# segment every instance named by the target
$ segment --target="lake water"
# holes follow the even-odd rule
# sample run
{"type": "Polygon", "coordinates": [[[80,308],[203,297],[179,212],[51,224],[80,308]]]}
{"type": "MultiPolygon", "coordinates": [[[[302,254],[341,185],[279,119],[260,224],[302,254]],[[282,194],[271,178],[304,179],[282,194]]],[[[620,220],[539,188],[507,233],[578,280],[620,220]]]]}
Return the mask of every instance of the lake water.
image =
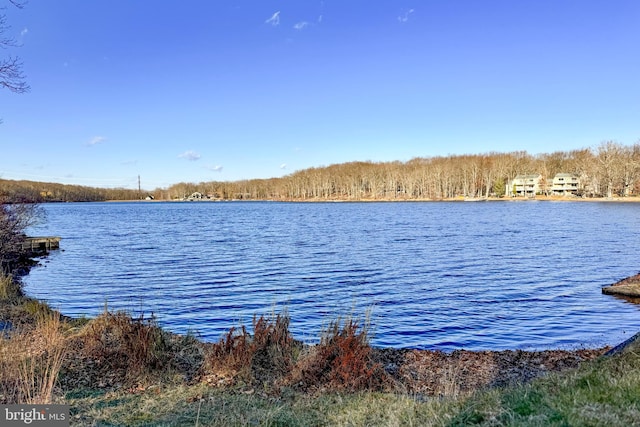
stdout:
{"type": "Polygon", "coordinates": [[[29,232],[33,235],[62,235],[61,251],[55,251],[25,278],[27,292],[72,316],[99,314],[106,304],[111,308],[156,315],[162,326],[180,333],[195,331],[205,340],[217,341],[223,332],[242,323],[250,327],[252,316],[288,309],[295,337],[310,342],[316,342],[324,325],[341,315],[363,316],[370,309],[374,345],[445,350],[463,349],[475,350],[571,348],[616,344],[640,331],[640,306],[601,293],[601,287],[640,271],[640,204],[528,202],[357,203],[185,202],[46,204],[47,221],[29,232]]]}

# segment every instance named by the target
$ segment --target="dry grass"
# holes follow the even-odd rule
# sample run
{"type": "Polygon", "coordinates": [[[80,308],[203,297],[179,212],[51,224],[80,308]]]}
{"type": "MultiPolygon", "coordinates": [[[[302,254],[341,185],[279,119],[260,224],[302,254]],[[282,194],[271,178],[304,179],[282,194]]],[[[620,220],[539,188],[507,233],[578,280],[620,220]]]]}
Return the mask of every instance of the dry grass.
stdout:
{"type": "Polygon", "coordinates": [[[0,338],[0,402],[7,404],[16,403],[47,404],[52,402],[57,379],[66,354],[65,340],[59,314],[50,314],[39,318],[34,329],[26,332],[13,332],[8,336],[0,338]]]}
{"type": "Polygon", "coordinates": [[[83,332],[84,350],[86,355],[102,364],[108,364],[110,369],[116,369],[125,368],[127,374],[132,376],[137,375],[148,369],[155,369],[163,364],[162,350],[166,347],[163,334],[153,318],[145,319],[144,314],[135,319],[123,312],[105,312],[87,325],[83,332]]]}
{"type": "Polygon", "coordinates": [[[13,298],[16,294],[16,289],[18,286],[10,275],[0,274],[0,300],[8,300],[13,298]]]}
{"type": "Polygon", "coordinates": [[[66,354],[65,338],[62,331],[59,313],[52,313],[42,317],[38,323],[32,335],[42,337],[41,347],[30,357],[24,358],[20,366],[20,373],[22,388],[25,403],[36,404],[47,404],[52,402],[54,387],[66,354]]]}
{"type": "Polygon", "coordinates": [[[191,381],[198,376],[203,360],[202,344],[192,335],[179,336],[167,333],[158,326],[154,317],[146,318],[142,315],[135,318],[124,312],[105,312],[84,325],[74,336],[69,339],[70,359],[63,369],[63,380],[65,388],[84,387],[111,388],[126,387],[142,387],[161,378],[166,381],[191,381]]]}
{"type": "Polygon", "coordinates": [[[640,354],[638,345],[619,355],[588,362],[579,368],[560,373],[553,373],[528,384],[480,391],[462,398],[438,398],[426,399],[410,394],[368,392],[308,394],[296,393],[275,397],[256,392],[243,392],[209,387],[205,384],[149,389],[139,393],[96,393],[91,392],[68,394],[67,401],[72,405],[73,425],[116,425],[139,426],[145,425],[270,426],[516,426],[627,426],[638,425],[640,406],[638,399],[640,389],[640,354]]]}
{"type": "Polygon", "coordinates": [[[349,318],[332,322],[323,332],[318,345],[305,347],[291,337],[288,314],[254,317],[252,335],[243,327],[230,330],[217,344],[203,344],[192,335],[178,336],[159,329],[154,318],[107,312],[90,321],[66,323],[44,304],[21,299],[19,304],[3,302],[36,319],[29,322],[11,322],[19,327],[0,337],[0,403],[71,403],[72,425],[318,425],[452,425],[633,425],[640,416],[640,355],[640,343],[634,343],[612,357],[596,359],[604,350],[525,352],[455,352],[447,355],[435,352],[375,350],[370,347],[368,323],[349,318]],[[545,372],[543,379],[533,379],[545,372]],[[516,380],[528,382],[518,386],[516,380]]]}

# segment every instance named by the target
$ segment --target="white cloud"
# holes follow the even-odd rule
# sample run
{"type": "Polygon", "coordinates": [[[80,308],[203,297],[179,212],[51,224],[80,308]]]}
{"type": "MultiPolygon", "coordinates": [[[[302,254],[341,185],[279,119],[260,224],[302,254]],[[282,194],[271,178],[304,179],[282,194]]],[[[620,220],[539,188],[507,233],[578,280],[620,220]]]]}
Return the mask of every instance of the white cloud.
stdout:
{"type": "Polygon", "coordinates": [[[20,36],[23,37],[29,32],[28,28],[25,27],[20,33],[20,36]]]}
{"type": "Polygon", "coordinates": [[[189,150],[177,156],[180,158],[187,159],[185,160],[192,161],[196,161],[200,159],[201,155],[193,150],[189,150]]]}
{"type": "Polygon", "coordinates": [[[280,11],[276,11],[271,17],[264,22],[267,24],[269,24],[273,26],[278,26],[280,23],[280,11]]]}
{"type": "Polygon", "coordinates": [[[284,170],[285,169],[287,168],[287,164],[286,163],[282,163],[284,164],[281,164],[279,168],[284,170]]]}
{"type": "Polygon", "coordinates": [[[297,30],[302,30],[308,26],[309,24],[309,23],[305,21],[302,21],[297,23],[292,27],[297,30]]]}
{"type": "Polygon", "coordinates": [[[319,24],[322,23],[323,15],[319,15],[319,16],[317,20],[317,21],[319,24]]]}
{"type": "Polygon", "coordinates": [[[223,166],[219,165],[208,165],[204,167],[210,171],[217,172],[222,172],[223,168],[223,166]]]}
{"type": "Polygon", "coordinates": [[[100,136],[96,136],[92,138],[87,142],[88,147],[89,146],[94,146],[101,143],[105,142],[107,139],[106,137],[100,136]]]}
{"type": "Polygon", "coordinates": [[[414,9],[410,9],[407,11],[405,11],[400,14],[397,19],[398,19],[399,22],[404,23],[408,21],[409,20],[409,16],[415,11],[414,9]]]}

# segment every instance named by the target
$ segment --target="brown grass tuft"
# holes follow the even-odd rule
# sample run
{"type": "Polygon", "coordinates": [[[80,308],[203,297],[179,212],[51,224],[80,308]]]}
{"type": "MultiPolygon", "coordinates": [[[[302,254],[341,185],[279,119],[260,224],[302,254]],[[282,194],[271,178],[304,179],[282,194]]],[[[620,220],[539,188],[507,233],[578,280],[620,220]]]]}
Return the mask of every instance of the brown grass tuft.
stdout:
{"type": "Polygon", "coordinates": [[[327,329],[323,332],[320,343],[316,346],[311,348],[307,355],[298,362],[290,378],[291,384],[299,388],[310,390],[350,391],[371,390],[381,390],[389,387],[390,381],[381,364],[374,362],[372,358],[372,349],[369,344],[368,331],[368,325],[361,326],[357,319],[349,318],[342,323],[339,319],[330,323],[327,329]]]}
{"type": "Polygon", "coordinates": [[[124,312],[106,312],[87,323],[70,341],[72,352],[70,363],[65,366],[64,374],[65,389],[81,387],[112,388],[127,387],[142,385],[153,377],[163,376],[165,380],[173,379],[174,375],[182,376],[182,380],[190,381],[198,375],[203,361],[203,350],[199,342],[191,335],[177,336],[164,331],[158,326],[155,317],[145,318],[143,314],[135,318],[124,312]]]}
{"type": "Polygon", "coordinates": [[[248,333],[245,327],[233,328],[217,343],[212,346],[208,359],[209,382],[215,382],[222,384],[234,383],[239,380],[248,383],[266,386],[274,384],[288,374],[293,364],[300,345],[292,337],[289,330],[290,319],[287,313],[268,316],[253,317],[253,337],[248,333]]]}
{"type": "Polygon", "coordinates": [[[102,364],[108,364],[110,369],[125,369],[127,374],[135,376],[146,370],[160,367],[163,363],[162,350],[165,346],[164,337],[154,318],[144,318],[143,314],[137,318],[133,318],[126,313],[122,312],[111,313],[105,312],[87,325],[84,343],[85,354],[102,364]]]}
{"type": "Polygon", "coordinates": [[[255,315],[253,320],[254,332],[253,343],[253,356],[251,366],[253,378],[260,383],[272,382],[287,375],[293,365],[295,355],[299,346],[294,340],[290,333],[289,328],[290,319],[287,314],[283,315],[278,314],[275,318],[268,319],[262,316],[256,321],[255,315]]]}
{"type": "MultiPolygon", "coordinates": [[[[218,342],[211,346],[210,350],[207,357],[207,372],[215,377],[220,384],[232,381],[238,376],[247,377],[246,367],[249,365],[251,359],[250,348],[250,337],[244,325],[239,328],[232,327],[218,342]]],[[[208,382],[214,381],[210,376],[208,382]]]]}

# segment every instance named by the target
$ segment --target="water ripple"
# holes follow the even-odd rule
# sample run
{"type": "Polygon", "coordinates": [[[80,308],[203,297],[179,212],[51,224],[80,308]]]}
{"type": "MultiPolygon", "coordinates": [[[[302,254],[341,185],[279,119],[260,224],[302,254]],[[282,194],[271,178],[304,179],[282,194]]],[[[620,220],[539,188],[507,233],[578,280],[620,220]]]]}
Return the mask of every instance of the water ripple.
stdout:
{"type": "Polygon", "coordinates": [[[156,314],[162,325],[177,332],[197,331],[205,340],[216,340],[230,327],[243,322],[250,326],[253,314],[265,314],[287,307],[292,319],[291,329],[298,338],[316,342],[323,327],[336,317],[351,314],[362,316],[372,309],[373,344],[382,346],[441,349],[532,349],[614,344],[640,328],[637,305],[601,294],[600,287],[638,271],[636,248],[640,242],[640,206],[634,204],[506,203],[325,203],[309,204],[280,203],[96,203],[45,205],[49,222],[33,230],[32,234],[61,235],[63,251],[52,254],[46,267],[34,269],[26,279],[26,292],[46,300],[69,315],[94,315],[103,310],[105,302],[112,308],[156,314]]]}

